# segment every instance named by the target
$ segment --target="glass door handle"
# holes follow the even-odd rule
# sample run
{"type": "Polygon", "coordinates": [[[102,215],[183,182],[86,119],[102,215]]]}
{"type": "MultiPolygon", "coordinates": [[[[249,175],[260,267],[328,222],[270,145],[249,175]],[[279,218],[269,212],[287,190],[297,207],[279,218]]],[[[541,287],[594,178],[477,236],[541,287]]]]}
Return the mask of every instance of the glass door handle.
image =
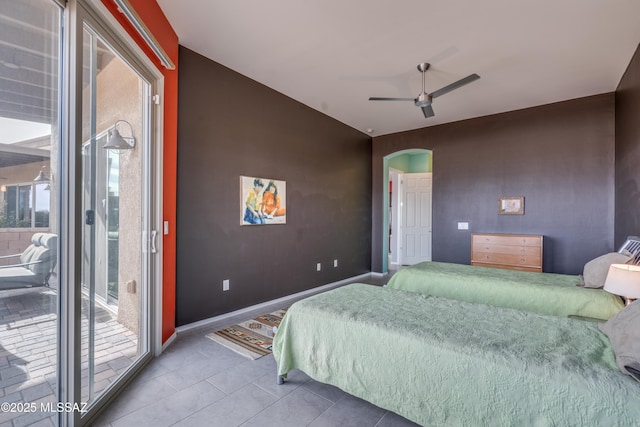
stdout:
{"type": "Polygon", "coordinates": [[[88,225],[94,225],[95,223],[95,211],[93,210],[86,210],[85,213],[85,224],[88,225]]]}
{"type": "Polygon", "coordinates": [[[151,253],[157,253],[156,243],[157,231],[158,230],[152,230],[151,233],[151,237],[150,241],[151,247],[151,253]]]}

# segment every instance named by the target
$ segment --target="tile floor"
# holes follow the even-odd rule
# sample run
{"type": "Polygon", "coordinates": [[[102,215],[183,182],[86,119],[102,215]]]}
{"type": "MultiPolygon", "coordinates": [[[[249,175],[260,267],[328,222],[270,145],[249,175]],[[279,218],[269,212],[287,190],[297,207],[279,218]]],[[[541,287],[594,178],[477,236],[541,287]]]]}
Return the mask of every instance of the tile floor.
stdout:
{"type": "MultiPolygon", "coordinates": [[[[390,426],[415,426],[415,424],[397,415],[345,393],[339,389],[313,380],[300,371],[290,373],[286,383],[280,386],[276,384],[276,365],[272,354],[254,361],[240,355],[205,337],[206,333],[251,318],[253,314],[243,314],[242,319],[228,319],[222,324],[217,324],[180,334],[176,341],[159,357],[153,360],[143,371],[100,415],[94,423],[94,427],[147,426],[211,426],[218,427],[245,426],[312,427],[361,426],[381,427],[390,426]]],[[[364,282],[380,286],[386,282],[387,278],[374,277],[364,282]]],[[[280,307],[267,307],[254,315],[275,310],[280,307]]]]}
{"type": "MultiPolygon", "coordinates": [[[[54,403],[56,386],[57,344],[56,328],[57,316],[57,289],[53,286],[49,288],[39,288],[19,289],[0,291],[0,402],[54,403]]],[[[117,321],[117,316],[104,308],[96,307],[95,352],[95,376],[93,386],[94,395],[99,393],[115,380],[136,358],[137,350],[137,336],[117,321]]],[[[33,425],[52,426],[56,418],[53,414],[37,412],[33,413],[0,413],[0,427],[9,426],[15,427],[33,425]]],[[[88,333],[86,310],[88,304],[84,300],[82,327],[83,358],[86,358],[87,350],[86,346],[88,333]]],[[[82,396],[85,401],[88,395],[88,387],[87,362],[82,363],[82,396]]]]}

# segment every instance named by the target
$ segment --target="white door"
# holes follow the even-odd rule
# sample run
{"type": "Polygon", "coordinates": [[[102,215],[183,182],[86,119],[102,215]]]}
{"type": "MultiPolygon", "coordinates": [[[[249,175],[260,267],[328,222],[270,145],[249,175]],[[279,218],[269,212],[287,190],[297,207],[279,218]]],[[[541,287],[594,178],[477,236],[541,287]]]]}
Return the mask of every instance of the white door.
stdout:
{"type": "Polygon", "coordinates": [[[432,173],[412,173],[402,175],[402,198],[401,249],[401,265],[411,265],[425,261],[431,261],[432,255],[432,173]]]}

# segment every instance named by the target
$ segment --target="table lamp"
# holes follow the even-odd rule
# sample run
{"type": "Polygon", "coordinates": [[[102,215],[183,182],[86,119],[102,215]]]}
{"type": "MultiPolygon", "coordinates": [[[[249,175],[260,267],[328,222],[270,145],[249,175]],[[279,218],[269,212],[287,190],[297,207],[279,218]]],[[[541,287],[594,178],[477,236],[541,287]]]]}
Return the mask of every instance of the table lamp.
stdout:
{"type": "Polygon", "coordinates": [[[624,264],[612,264],[609,269],[604,286],[604,290],[613,294],[624,297],[626,301],[627,306],[637,298],[640,298],[640,266],[624,264]]]}

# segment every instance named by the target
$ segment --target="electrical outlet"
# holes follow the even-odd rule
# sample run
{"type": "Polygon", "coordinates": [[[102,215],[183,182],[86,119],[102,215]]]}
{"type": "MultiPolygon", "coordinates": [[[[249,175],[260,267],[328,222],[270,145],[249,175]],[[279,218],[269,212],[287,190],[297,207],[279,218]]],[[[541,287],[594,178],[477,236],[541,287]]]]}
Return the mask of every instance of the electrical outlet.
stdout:
{"type": "Polygon", "coordinates": [[[335,258],[333,262],[333,266],[334,268],[338,267],[338,260],[336,259],[335,258]]]}
{"type": "Polygon", "coordinates": [[[223,279],[223,291],[229,291],[230,286],[230,282],[229,279],[225,279],[224,281],[223,279]]]}
{"type": "Polygon", "coordinates": [[[467,222],[458,222],[458,230],[468,230],[469,228],[469,223],[467,222]]]}
{"type": "Polygon", "coordinates": [[[318,272],[321,271],[321,263],[317,263],[317,264],[316,268],[318,272]]]}

